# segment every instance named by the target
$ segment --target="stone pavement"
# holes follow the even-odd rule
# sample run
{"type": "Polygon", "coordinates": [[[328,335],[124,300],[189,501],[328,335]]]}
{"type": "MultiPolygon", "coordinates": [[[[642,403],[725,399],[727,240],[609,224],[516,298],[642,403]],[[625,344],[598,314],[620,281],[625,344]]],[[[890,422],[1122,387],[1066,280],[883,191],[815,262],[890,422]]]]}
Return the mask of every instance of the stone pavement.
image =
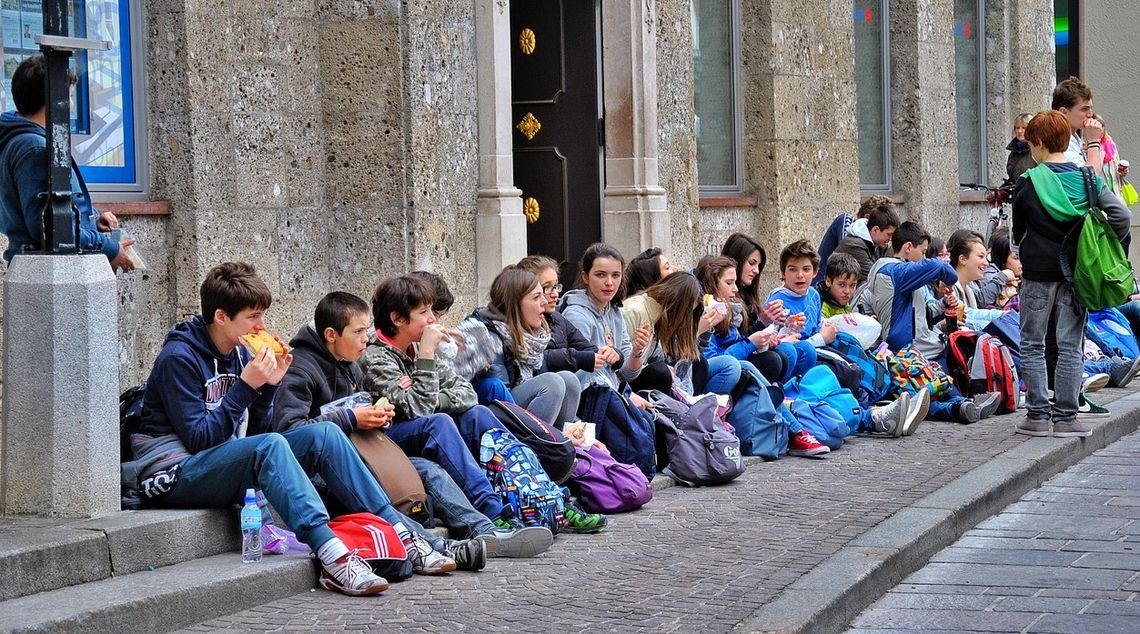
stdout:
{"type": "MultiPolygon", "coordinates": [[[[610,527],[600,535],[559,537],[550,552],[531,560],[492,560],[483,573],[456,573],[445,579],[418,577],[396,585],[378,598],[350,598],[318,589],[194,626],[190,630],[362,630],[374,628],[390,631],[488,630],[728,632],[830,556],[890,516],[1027,439],[1012,433],[1014,414],[966,426],[926,421],[913,437],[900,440],[858,437],[825,460],[787,458],[771,463],[752,464],[741,479],[724,487],[693,489],[675,487],[658,492],[654,500],[638,512],[611,517],[610,527]]],[[[1114,390],[1098,393],[1106,403],[1132,391],[1114,390]]],[[[855,613],[869,602],[854,606],[855,613]]]]}
{"type": "Polygon", "coordinates": [[[927,566],[913,574],[855,620],[853,634],[950,631],[1084,633],[1107,632],[1140,632],[1140,432],[1136,432],[1088,457],[969,532],[953,545],[937,554],[927,566]]]}

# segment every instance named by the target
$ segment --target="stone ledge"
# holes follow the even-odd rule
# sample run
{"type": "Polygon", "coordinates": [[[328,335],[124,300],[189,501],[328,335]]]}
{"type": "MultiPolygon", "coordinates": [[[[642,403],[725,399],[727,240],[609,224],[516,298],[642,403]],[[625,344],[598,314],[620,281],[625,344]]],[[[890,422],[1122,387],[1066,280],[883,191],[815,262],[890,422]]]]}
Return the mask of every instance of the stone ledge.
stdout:
{"type": "Polygon", "coordinates": [[[106,202],[95,202],[95,207],[101,211],[108,211],[118,216],[168,216],[172,214],[172,204],[168,201],[110,201],[106,202]]]}
{"type": "Polygon", "coordinates": [[[753,196],[738,195],[740,196],[701,196],[699,199],[699,208],[728,208],[751,207],[756,207],[758,203],[758,198],[753,196]]]}
{"type": "Polygon", "coordinates": [[[1113,401],[1119,412],[1095,428],[1092,436],[1084,439],[1030,439],[898,512],[849,543],[737,625],[732,632],[840,632],[871,603],[928,562],[931,557],[981,521],[997,513],[1052,476],[1140,427],[1140,402],[1135,394],[1113,401]]]}

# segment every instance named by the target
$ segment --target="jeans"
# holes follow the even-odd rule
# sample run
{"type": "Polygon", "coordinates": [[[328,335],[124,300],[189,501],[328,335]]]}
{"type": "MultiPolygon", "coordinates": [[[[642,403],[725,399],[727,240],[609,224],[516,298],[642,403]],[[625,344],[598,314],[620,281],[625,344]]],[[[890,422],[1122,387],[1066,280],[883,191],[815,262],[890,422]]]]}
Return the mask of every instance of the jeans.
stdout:
{"type": "Polygon", "coordinates": [[[728,354],[707,359],[707,380],[702,384],[698,386],[694,380],[694,390],[695,394],[709,393],[729,395],[739,382],[741,375],[741,362],[728,354]]]}
{"type": "Polygon", "coordinates": [[[777,348],[768,350],[763,352],[756,352],[749,356],[748,361],[752,363],[770,383],[783,383],[790,364],[777,345],[777,348]]]}
{"type": "Polygon", "coordinates": [[[511,392],[506,386],[502,380],[495,377],[485,376],[472,381],[472,385],[476,394],[478,402],[483,405],[487,405],[493,401],[497,400],[515,403],[515,400],[511,392]]]}
{"type": "Polygon", "coordinates": [[[496,528],[489,518],[473,508],[466,496],[448,473],[437,464],[424,458],[413,457],[409,459],[418,472],[428,495],[432,498],[434,515],[450,530],[452,535],[461,535],[461,539],[469,539],[481,534],[493,532],[496,528]]]}
{"type": "Polygon", "coordinates": [[[1116,308],[1125,316],[1130,325],[1130,329],[1134,335],[1140,337],[1137,333],[1140,333],[1140,300],[1131,300],[1116,308]]]}
{"type": "MultiPolygon", "coordinates": [[[[425,417],[392,423],[386,431],[388,437],[410,456],[422,457],[438,464],[462,489],[467,498],[478,511],[489,517],[499,517],[503,510],[501,499],[493,490],[483,468],[476,461],[469,448],[469,442],[456,420],[445,414],[434,414],[425,417]]],[[[488,409],[478,405],[474,409],[485,411],[496,427],[501,428],[501,424],[488,409]]],[[[477,425],[470,423],[466,426],[473,430],[477,425]]],[[[481,430],[477,437],[483,436],[481,430]]]]}
{"type": "Polygon", "coordinates": [[[936,421],[953,422],[957,421],[955,409],[959,404],[968,400],[955,386],[950,385],[948,395],[936,400],[932,396],[926,420],[936,421]]]}
{"type": "Polygon", "coordinates": [[[337,503],[350,512],[370,512],[393,524],[403,522],[407,528],[427,537],[434,547],[442,548],[444,543],[426,531],[419,524],[399,513],[360,458],[355,448],[337,425],[326,421],[293,429],[282,434],[270,433],[231,440],[193,455],[182,462],[179,482],[162,501],[166,504],[187,508],[221,508],[240,503],[247,488],[261,489],[269,502],[299,539],[315,551],[326,542],[336,537],[328,525],[329,513],[309,477],[319,476],[337,503]]]}
{"type": "Polygon", "coordinates": [[[776,346],[776,350],[788,360],[781,383],[785,383],[795,377],[801,376],[817,364],[817,357],[814,346],[809,341],[799,341],[794,343],[783,342],[776,346]]]}
{"type": "Polygon", "coordinates": [[[1072,285],[1066,282],[1040,282],[1023,278],[1021,290],[1021,352],[1022,368],[1027,391],[1027,418],[1038,421],[1071,422],[1076,418],[1083,367],[1083,337],[1087,319],[1087,310],[1078,303],[1072,285]],[[1050,319],[1055,320],[1055,335],[1058,351],[1054,382],[1055,405],[1050,406],[1047,393],[1048,377],[1045,359],[1045,341],[1050,319]]]}
{"type": "Polygon", "coordinates": [[[630,386],[635,393],[647,390],[657,390],[667,394],[671,391],[673,383],[673,375],[668,365],[662,361],[654,361],[643,366],[638,376],[629,381],[630,386]]]}
{"type": "Polygon", "coordinates": [[[543,420],[560,429],[565,423],[575,421],[582,388],[575,374],[567,371],[541,373],[516,385],[511,391],[517,403],[523,406],[543,420]]]}

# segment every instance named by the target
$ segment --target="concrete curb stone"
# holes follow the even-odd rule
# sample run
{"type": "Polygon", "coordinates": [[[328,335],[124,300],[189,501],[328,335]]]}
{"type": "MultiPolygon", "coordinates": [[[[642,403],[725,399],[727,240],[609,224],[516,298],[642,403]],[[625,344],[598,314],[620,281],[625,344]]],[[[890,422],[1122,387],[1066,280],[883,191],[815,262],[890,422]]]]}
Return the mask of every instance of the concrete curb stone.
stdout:
{"type": "Polygon", "coordinates": [[[956,541],[961,535],[1063,470],[1140,427],[1140,394],[1134,393],[1113,401],[1114,415],[1097,425],[1089,438],[1031,438],[899,511],[839,550],[735,626],[731,632],[816,633],[839,632],[865,608],[931,559],[934,554],[956,541]]]}

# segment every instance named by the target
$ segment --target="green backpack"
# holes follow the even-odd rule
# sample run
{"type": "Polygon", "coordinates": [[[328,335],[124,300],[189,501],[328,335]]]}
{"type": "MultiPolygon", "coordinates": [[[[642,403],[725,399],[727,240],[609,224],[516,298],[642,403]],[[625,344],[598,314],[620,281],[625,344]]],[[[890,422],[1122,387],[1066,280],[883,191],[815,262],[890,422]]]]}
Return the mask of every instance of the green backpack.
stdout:
{"type": "Polygon", "coordinates": [[[1043,204],[1050,216],[1059,221],[1082,220],[1066,238],[1061,255],[1061,265],[1064,275],[1071,280],[1078,302],[1091,311],[1125,304],[1133,290],[1134,282],[1133,268],[1116,233],[1108,223],[1106,215],[1097,205],[1099,201],[1096,177],[1089,168],[1081,168],[1088,203],[1074,206],[1065,193],[1060,179],[1044,164],[1028,171],[1035,189],[1043,203],[1047,198],[1055,204],[1043,204]],[[1066,255],[1072,250],[1066,247],[1073,242],[1076,233],[1076,261],[1071,263],[1066,255]]]}

